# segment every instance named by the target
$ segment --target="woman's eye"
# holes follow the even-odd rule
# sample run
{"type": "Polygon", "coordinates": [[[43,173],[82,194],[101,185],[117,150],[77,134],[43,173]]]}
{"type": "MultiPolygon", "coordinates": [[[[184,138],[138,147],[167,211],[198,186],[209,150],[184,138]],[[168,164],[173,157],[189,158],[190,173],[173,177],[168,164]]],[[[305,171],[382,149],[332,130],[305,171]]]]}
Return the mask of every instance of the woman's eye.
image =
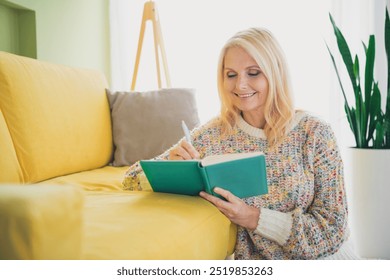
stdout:
{"type": "Polygon", "coordinates": [[[227,72],[226,75],[227,78],[232,78],[236,76],[238,74],[236,74],[232,72],[227,72]]]}
{"type": "Polygon", "coordinates": [[[257,76],[262,72],[259,70],[250,70],[248,73],[249,76],[257,76]]]}

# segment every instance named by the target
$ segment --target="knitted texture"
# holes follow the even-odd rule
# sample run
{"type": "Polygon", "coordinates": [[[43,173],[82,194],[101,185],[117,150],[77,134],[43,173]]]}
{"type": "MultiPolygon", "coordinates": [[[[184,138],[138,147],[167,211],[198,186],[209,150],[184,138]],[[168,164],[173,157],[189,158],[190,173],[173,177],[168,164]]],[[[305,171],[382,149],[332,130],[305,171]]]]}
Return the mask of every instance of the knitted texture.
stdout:
{"type": "MultiPolygon", "coordinates": [[[[268,194],[244,199],[246,204],[262,209],[269,209],[260,215],[258,228],[252,231],[238,226],[235,254],[235,259],[313,259],[322,258],[334,254],[340,247],[347,237],[347,207],[343,174],[343,165],[334,134],[330,126],[318,118],[302,112],[296,114],[286,135],[281,143],[276,147],[270,148],[267,141],[263,130],[252,127],[241,118],[229,136],[221,136],[220,118],[213,119],[204,125],[192,131],[193,145],[202,157],[219,154],[253,152],[260,151],[266,155],[268,194]]],[[[140,176],[142,169],[137,161],[126,173],[123,183],[124,189],[135,190],[141,190],[140,176]]],[[[157,158],[162,159],[168,159],[169,150],[157,158]]]]}

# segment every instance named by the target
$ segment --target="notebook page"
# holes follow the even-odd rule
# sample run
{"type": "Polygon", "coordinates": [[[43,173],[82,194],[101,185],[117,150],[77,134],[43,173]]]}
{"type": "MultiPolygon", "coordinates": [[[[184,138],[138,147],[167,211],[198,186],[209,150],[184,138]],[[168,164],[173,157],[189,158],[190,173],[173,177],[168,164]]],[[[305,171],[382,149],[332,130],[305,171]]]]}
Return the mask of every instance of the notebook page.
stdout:
{"type": "Polygon", "coordinates": [[[231,161],[239,159],[248,158],[260,155],[264,155],[263,154],[262,152],[251,152],[249,153],[236,153],[232,154],[214,155],[208,156],[201,160],[201,165],[203,166],[207,166],[224,162],[231,161]]]}

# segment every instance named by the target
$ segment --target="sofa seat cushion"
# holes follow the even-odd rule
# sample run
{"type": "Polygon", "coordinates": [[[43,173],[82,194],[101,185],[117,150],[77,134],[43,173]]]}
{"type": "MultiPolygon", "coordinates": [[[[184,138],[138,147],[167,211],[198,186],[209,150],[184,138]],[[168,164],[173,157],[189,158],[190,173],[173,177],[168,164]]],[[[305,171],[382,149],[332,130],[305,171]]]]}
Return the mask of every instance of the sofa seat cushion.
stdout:
{"type": "Polygon", "coordinates": [[[140,260],[147,259],[223,259],[232,253],[235,243],[236,229],[224,215],[208,202],[199,197],[184,196],[149,192],[134,192],[124,191],[98,192],[90,191],[86,193],[84,218],[85,224],[83,255],[83,259],[136,259],[140,260]]]}
{"type": "Polygon", "coordinates": [[[0,185],[0,259],[81,259],[83,227],[83,194],[80,189],[70,186],[65,186],[47,185],[43,186],[31,185],[0,185]]]}
{"type": "Polygon", "coordinates": [[[39,184],[49,184],[70,185],[77,186],[85,190],[92,191],[97,191],[122,190],[122,184],[123,178],[128,166],[122,167],[105,166],[105,167],[87,171],[80,172],[72,174],[61,176],[55,178],[40,182],[39,184]]]}

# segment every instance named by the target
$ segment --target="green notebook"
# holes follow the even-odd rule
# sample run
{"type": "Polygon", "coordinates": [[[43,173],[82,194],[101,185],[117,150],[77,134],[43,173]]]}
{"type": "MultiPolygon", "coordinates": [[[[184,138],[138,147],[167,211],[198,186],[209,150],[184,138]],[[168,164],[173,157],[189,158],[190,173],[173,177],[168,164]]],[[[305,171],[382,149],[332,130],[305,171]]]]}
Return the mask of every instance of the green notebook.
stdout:
{"type": "Polygon", "coordinates": [[[149,182],[152,188],[155,192],[159,192],[190,195],[198,195],[201,190],[219,197],[212,189],[217,186],[230,191],[236,196],[241,198],[265,194],[268,192],[266,172],[265,155],[259,151],[253,153],[227,154],[222,155],[208,156],[201,160],[141,160],[140,163],[149,182]]]}

